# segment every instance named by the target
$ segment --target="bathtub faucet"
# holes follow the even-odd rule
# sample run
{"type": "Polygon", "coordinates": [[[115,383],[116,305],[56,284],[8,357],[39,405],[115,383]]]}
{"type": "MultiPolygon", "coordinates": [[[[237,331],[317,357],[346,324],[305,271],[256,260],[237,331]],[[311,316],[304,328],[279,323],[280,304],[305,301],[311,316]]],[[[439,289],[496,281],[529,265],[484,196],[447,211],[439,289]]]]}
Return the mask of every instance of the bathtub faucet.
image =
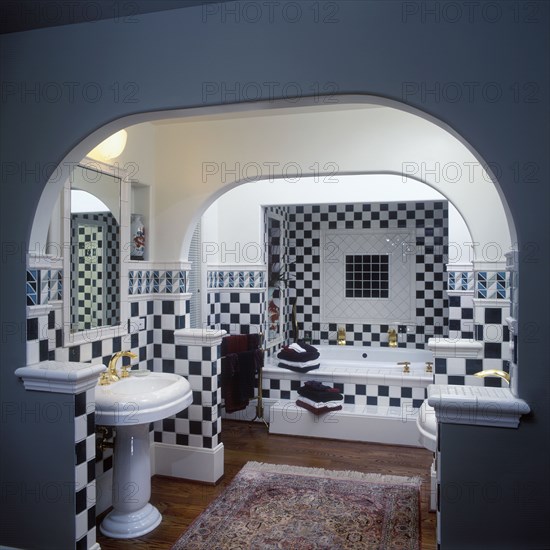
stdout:
{"type": "Polygon", "coordinates": [[[337,333],[337,345],[346,345],[346,330],[344,326],[338,326],[337,333]]]}
{"type": "Polygon", "coordinates": [[[395,329],[390,329],[388,332],[388,341],[389,347],[397,347],[398,343],[397,338],[397,333],[395,329]]]}

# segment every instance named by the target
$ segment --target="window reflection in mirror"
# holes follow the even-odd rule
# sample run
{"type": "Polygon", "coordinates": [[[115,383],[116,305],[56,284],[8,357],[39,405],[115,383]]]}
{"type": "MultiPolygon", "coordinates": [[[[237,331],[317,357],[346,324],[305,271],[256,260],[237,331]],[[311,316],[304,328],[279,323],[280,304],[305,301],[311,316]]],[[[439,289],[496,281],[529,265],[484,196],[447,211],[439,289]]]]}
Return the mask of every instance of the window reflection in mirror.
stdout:
{"type": "Polygon", "coordinates": [[[72,333],[103,327],[116,326],[121,322],[120,298],[120,178],[80,166],[75,170],[71,184],[71,212],[70,231],[71,235],[70,282],[70,324],[72,333]]]}

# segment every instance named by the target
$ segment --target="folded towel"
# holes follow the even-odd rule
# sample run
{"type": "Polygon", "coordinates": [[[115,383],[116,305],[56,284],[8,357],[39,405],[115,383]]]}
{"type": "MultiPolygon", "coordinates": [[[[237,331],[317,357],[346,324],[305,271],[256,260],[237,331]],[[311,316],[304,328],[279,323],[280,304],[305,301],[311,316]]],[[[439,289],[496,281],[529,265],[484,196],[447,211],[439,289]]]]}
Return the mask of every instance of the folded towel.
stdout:
{"type": "Polygon", "coordinates": [[[278,363],[278,367],[293,371],[293,372],[306,373],[310,371],[318,369],[320,365],[318,362],[312,361],[313,365],[312,365],[305,367],[300,367],[285,363],[280,362],[278,363]]]}
{"type": "Polygon", "coordinates": [[[317,409],[325,407],[341,407],[342,402],[338,401],[320,402],[316,402],[312,400],[305,397],[301,396],[299,400],[317,409]]]}
{"type": "Polygon", "coordinates": [[[317,368],[320,364],[320,363],[318,359],[310,360],[312,361],[300,362],[288,361],[283,359],[279,359],[279,366],[281,363],[288,366],[303,368],[306,367],[317,366],[317,368]]]}
{"type": "Polygon", "coordinates": [[[343,406],[339,405],[335,407],[330,407],[326,406],[321,408],[316,408],[306,403],[301,400],[297,400],[296,405],[307,410],[311,412],[315,415],[318,415],[333,411],[341,410],[343,406]]]}
{"type": "Polygon", "coordinates": [[[298,352],[290,346],[283,347],[277,354],[278,359],[282,359],[287,361],[298,362],[305,362],[317,359],[320,357],[320,354],[316,348],[305,343],[299,340],[298,344],[300,348],[306,350],[303,352],[298,352]]]}
{"type": "Polygon", "coordinates": [[[297,343],[294,343],[290,345],[289,344],[288,349],[291,349],[299,353],[306,353],[306,350],[303,348],[297,343]]]}
{"type": "Polygon", "coordinates": [[[315,391],[303,386],[297,390],[298,394],[303,397],[310,399],[316,402],[322,402],[339,401],[343,400],[343,395],[339,393],[334,392],[320,391],[315,391]]]}
{"type": "Polygon", "coordinates": [[[328,386],[318,381],[313,380],[309,380],[309,381],[304,382],[304,386],[311,390],[320,391],[326,391],[338,393],[341,391],[339,389],[329,386],[328,386]]]}

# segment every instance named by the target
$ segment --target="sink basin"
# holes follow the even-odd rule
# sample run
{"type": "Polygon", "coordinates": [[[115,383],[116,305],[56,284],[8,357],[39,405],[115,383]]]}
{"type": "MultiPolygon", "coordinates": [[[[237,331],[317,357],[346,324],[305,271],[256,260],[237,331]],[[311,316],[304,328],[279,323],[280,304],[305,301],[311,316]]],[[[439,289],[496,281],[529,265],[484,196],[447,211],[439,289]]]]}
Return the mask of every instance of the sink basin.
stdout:
{"type": "Polygon", "coordinates": [[[101,532],[111,538],[126,539],[139,537],[153,530],[160,524],[162,517],[158,509],[149,503],[151,492],[151,475],[149,423],[169,417],[189,406],[192,401],[192,392],[189,382],[181,376],[170,373],[139,372],[107,385],[97,385],[95,389],[96,424],[115,427],[114,459],[113,466],[113,510],[105,517],[100,526],[101,532]]]}
{"type": "Polygon", "coordinates": [[[95,390],[96,410],[96,423],[100,425],[121,426],[132,424],[144,424],[159,420],[173,415],[190,405],[192,401],[192,392],[189,382],[181,376],[170,373],[160,373],[152,372],[145,376],[131,376],[107,385],[97,385],[95,390]]]}

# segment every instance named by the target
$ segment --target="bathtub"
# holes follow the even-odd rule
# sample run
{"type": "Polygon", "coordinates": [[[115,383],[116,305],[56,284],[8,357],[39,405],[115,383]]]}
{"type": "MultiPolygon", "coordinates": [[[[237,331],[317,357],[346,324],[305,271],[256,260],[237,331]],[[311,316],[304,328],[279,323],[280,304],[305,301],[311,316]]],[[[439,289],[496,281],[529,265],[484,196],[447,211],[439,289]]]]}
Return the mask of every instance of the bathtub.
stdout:
{"type": "Polygon", "coordinates": [[[416,419],[420,407],[425,399],[427,386],[433,382],[433,373],[426,372],[426,362],[434,362],[432,351],[402,348],[317,345],[320,355],[320,368],[306,373],[297,373],[277,366],[278,360],[274,355],[265,362],[263,372],[262,391],[266,408],[269,412],[270,423],[269,428],[270,433],[415,446],[419,446],[416,419]],[[338,388],[344,397],[341,410],[318,417],[296,405],[299,387],[307,380],[316,380],[338,388]],[[403,366],[396,363],[410,361],[410,372],[404,374],[403,366]]]}
{"type": "Polygon", "coordinates": [[[379,385],[415,387],[424,387],[433,382],[433,374],[426,372],[426,362],[434,362],[433,352],[426,350],[403,348],[319,345],[315,346],[320,352],[320,368],[306,373],[297,373],[277,366],[278,361],[276,356],[272,356],[264,367],[264,376],[268,378],[282,378],[292,380],[314,380],[354,384],[379,385]],[[410,372],[404,374],[403,365],[397,364],[406,361],[410,363],[410,372]]]}

